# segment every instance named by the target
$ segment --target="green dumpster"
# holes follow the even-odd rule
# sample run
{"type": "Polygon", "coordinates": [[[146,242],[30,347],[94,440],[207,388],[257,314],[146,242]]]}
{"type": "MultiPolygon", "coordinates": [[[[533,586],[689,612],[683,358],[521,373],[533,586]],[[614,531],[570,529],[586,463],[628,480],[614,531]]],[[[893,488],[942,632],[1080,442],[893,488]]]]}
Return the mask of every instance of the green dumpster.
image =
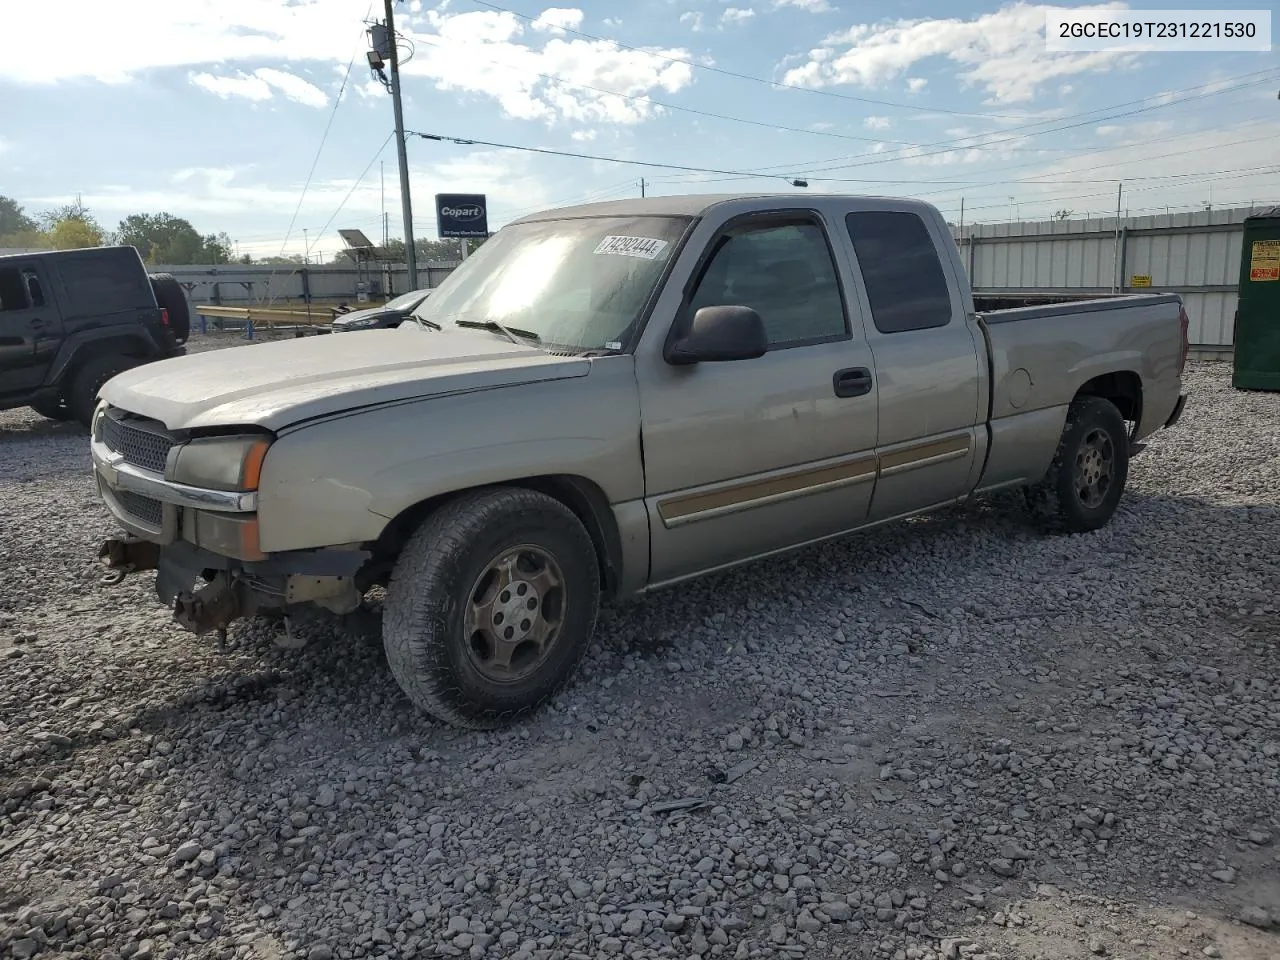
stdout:
{"type": "Polygon", "coordinates": [[[1239,389],[1280,391],[1280,205],[1254,213],[1245,220],[1239,284],[1238,306],[1235,321],[1233,386],[1239,389]]]}

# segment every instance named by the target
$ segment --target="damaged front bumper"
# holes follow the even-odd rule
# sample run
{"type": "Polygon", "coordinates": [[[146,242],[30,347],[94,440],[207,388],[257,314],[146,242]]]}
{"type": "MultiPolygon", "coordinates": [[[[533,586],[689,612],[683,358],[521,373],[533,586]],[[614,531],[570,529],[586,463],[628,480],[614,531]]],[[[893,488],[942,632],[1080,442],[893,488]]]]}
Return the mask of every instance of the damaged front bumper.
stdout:
{"type": "Polygon", "coordinates": [[[219,555],[182,540],[164,545],[129,535],[104,541],[98,556],[110,571],[103,582],[118,583],[131,571],[156,570],[156,592],[162,604],[173,610],[175,622],[196,635],[225,630],[236,619],[270,611],[284,612],[314,604],[339,614],[352,612],[359,605],[362,592],[357,576],[372,554],[362,549],[324,549],[278,553],[259,561],[241,561],[219,555]]]}

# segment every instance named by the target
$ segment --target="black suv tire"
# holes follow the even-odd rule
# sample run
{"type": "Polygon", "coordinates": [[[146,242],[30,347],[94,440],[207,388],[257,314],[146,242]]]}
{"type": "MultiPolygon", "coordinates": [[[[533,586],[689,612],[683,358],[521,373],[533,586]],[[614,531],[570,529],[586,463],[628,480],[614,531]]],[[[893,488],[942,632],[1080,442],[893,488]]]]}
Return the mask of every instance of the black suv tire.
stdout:
{"type": "Polygon", "coordinates": [[[73,376],[67,394],[66,404],[73,418],[87,428],[91,426],[92,417],[99,398],[99,392],[105,383],[118,374],[139,365],[140,360],[120,354],[109,354],[90,359],[73,376]]]}
{"type": "Polygon", "coordinates": [[[51,400],[34,401],[29,405],[35,412],[49,419],[60,421],[67,421],[72,419],[72,413],[64,400],[60,397],[56,397],[51,400]]]}
{"type": "Polygon", "coordinates": [[[149,276],[157,304],[168,312],[170,330],[177,344],[185,344],[190,334],[190,308],[183,287],[170,273],[156,273],[149,276]]]}

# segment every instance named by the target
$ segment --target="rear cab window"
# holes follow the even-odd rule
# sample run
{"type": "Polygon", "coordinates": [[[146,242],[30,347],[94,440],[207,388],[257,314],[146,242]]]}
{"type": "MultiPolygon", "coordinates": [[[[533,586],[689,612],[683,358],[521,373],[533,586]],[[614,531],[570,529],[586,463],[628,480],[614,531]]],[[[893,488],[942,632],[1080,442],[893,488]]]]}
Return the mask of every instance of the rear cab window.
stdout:
{"type": "Polygon", "coordinates": [[[864,211],[847,214],[845,220],[866,289],[874,324],[879,333],[892,334],[946,326],[952,318],[952,300],[937,248],[923,219],[914,213],[898,211],[864,211]]]}

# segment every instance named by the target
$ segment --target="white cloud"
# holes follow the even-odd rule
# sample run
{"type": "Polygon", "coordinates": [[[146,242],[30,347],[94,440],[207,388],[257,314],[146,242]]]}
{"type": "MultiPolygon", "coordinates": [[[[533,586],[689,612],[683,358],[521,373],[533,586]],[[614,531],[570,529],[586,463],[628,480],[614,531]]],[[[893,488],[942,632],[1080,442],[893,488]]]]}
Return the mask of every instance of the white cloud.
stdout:
{"type": "Polygon", "coordinates": [[[649,103],[581,88],[592,87],[631,97],[645,97],[658,91],[675,92],[693,82],[692,67],[679,61],[692,57],[687,49],[655,49],[652,53],[618,48],[605,41],[552,38],[539,49],[521,42],[526,28],[520,19],[505,13],[483,11],[447,16],[428,13],[430,31],[412,34],[419,41],[417,55],[403,67],[405,75],[430,77],[438,89],[477,93],[493,98],[510,118],[552,121],[563,119],[586,123],[636,124],[661,112],[649,103]],[[546,76],[559,77],[564,83],[547,80],[546,76]]]}
{"type": "Polygon", "coordinates": [[[240,73],[234,75],[218,76],[207,73],[199,73],[190,75],[191,83],[225,99],[237,97],[255,101],[263,101],[271,99],[273,95],[270,85],[257,76],[240,73]]]}
{"type": "MultiPolygon", "coordinates": [[[[1042,86],[1064,77],[1113,69],[1117,64],[1132,61],[1133,55],[1112,52],[1048,53],[1045,48],[1046,13],[1061,7],[1016,3],[971,19],[903,19],[872,24],[859,24],[825,38],[806,63],[787,72],[785,82],[817,87],[841,84],[877,87],[931,58],[942,57],[957,65],[961,83],[983,87],[997,104],[1031,100],[1042,86]]],[[[1081,11],[1113,9],[1123,4],[1110,3],[1072,8],[1081,11]]]]}
{"type": "Polygon", "coordinates": [[[688,24],[694,32],[699,32],[703,30],[703,13],[694,11],[688,11],[680,15],[678,22],[688,24]]]}
{"type": "Polygon", "coordinates": [[[788,7],[811,13],[820,13],[829,12],[833,9],[827,0],[775,0],[774,6],[779,9],[788,7]]]}
{"type": "Polygon", "coordinates": [[[238,72],[233,75],[218,76],[203,72],[191,75],[190,80],[194,84],[225,99],[238,97],[254,101],[271,100],[277,90],[290,100],[312,107],[324,107],[328,101],[326,94],[313,84],[293,74],[264,66],[249,74],[238,72]]]}
{"type": "MultiPolygon", "coordinates": [[[[349,0],[132,0],[128,18],[120,15],[118,6],[96,0],[28,4],[23,11],[23,35],[59,37],[59,55],[51,58],[38,44],[17,44],[0,59],[0,80],[25,85],[84,79],[124,84],[153,69],[185,68],[194,84],[220,96],[265,101],[274,93],[307,105],[321,105],[325,90],[301,78],[293,66],[313,63],[325,77],[335,63],[343,68],[356,53],[358,71],[367,41],[359,9],[349,0]]],[[[406,94],[413,97],[415,80],[429,79],[439,88],[493,98],[508,116],[529,119],[634,124],[656,114],[654,107],[539,79],[541,73],[632,96],[681,90],[693,80],[690,66],[601,42],[563,36],[584,21],[580,8],[547,6],[531,25],[512,15],[493,11],[446,12],[442,3],[433,9],[405,12],[397,27],[417,44],[416,54],[404,67],[406,94]]],[[[653,51],[675,59],[691,59],[689,51],[673,48],[653,51]]],[[[338,77],[324,85],[335,93],[338,77]]]]}
{"type": "Polygon", "coordinates": [[[534,30],[542,32],[549,32],[555,35],[564,35],[566,28],[575,30],[581,27],[584,17],[583,11],[578,9],[562,8],[547,8],[533,22],[532,26],[534,30]]]}
{"type": "Polygon", "coordinates": [[[721,17],[722,24],[730,25],[743,23],[755,17],[755,11],[751,8],[739,8],[729,7],[723,13],[721,17]]]}
{"type": "Polygon", "coordinates": [[[920,93],[926,87],[928,80],[924,78],[916,77],[907,78],[906,85],[908,92],[913,94],[920,93]]]}
{"type": "Polygon", "coordinates": [[[571,138],[576,141],[583,142],[587,142],[595,140],[597,136],[597,131],[593,129],[576,130],[571,134],[571,138]]]}
{"type": "Polygon", "coordinates": [[[1095,128],[1095,134],[1099,136],[1112,136],[1123,131],[1123,126],[1111,124],[1107,125],[1102,125],[1095,128]]]}
{"type": "Polygon", "coordinates": [[[891,122],[890,118],[883,116],[867,116],[863,122],[865,127],[869,129],[887,129],[891,126],[891,122]]]}

